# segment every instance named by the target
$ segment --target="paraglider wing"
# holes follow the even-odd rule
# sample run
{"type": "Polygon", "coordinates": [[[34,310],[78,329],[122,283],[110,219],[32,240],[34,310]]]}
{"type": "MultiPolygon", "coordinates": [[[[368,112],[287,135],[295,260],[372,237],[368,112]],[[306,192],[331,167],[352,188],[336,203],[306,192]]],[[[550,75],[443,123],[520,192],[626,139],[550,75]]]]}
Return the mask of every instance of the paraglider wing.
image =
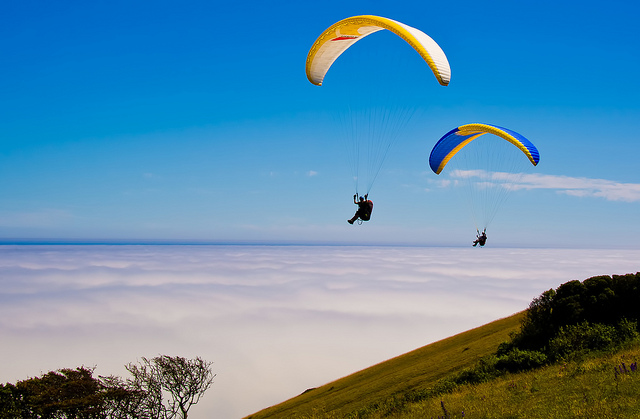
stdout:
{"type": "Polygon", "coordinates": [[[534,166],[538,164],[539,160],[539,153],[536,147],[527,139],[521,135],[511,130],[504,128],[488,124],[468,124],[457,127],[450,131],[441,138],[432,149],[429,160],[430,167],[436,174],[440,174],[451,158],[473,140],[485,134],[493,134],[506,140],[520,149],[534,166]]]}
{"type": "Polygon", "coordinates": [[[369,15],[365,15],[347,18],[332,25],[319,36],[308,53],[306,64],[306,73],[310,82],[316,85],[322,85],[325,76],[331,66],[339,56],[358,41],[371,34],[381,30],[388,30],[396,34],[412,46],[428,64],[440,84],[444,86],[448,85],[451,75],[449,63],[443,51],[433,39],[421,31],[399,22],[387,18],[369,15]]]}

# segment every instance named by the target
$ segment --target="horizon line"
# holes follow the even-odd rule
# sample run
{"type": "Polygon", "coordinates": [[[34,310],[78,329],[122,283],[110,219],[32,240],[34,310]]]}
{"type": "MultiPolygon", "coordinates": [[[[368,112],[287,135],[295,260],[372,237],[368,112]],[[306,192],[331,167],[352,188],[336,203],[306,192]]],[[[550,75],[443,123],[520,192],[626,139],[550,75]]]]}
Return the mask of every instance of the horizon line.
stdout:
{"type": "MultiPolygon", "coordinates": [[[[238,246],[293,247],[297,246],[316,247],[384,247],[427,248],[455,248],[460,249],[473,247],[471,245],[455,244],[450,243],[446,244],[413,243],[409,242],[365,242],[314,241],[276,240],[217,240],[195,239],[154,239],[108,238],[0,238],[0,246],[116,246],[238,246]]],[[[550,246],[525,246],[514,243],[504,243],[506,244],[487,246],[494,249],[574,249],[609,250],[613,249],[628,250],[639,250],[636,246],[609,246],[593,247],[562,244],[557,244],[550,246]]]]}

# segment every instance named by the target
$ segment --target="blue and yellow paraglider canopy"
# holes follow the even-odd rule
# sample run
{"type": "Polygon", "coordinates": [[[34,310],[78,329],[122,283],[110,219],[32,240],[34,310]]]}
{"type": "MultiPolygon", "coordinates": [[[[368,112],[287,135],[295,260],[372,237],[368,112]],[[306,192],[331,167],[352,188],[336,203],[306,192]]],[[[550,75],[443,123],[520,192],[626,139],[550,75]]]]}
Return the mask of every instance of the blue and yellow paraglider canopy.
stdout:
{"type": "Polygon", "coordinates": [[[440,174],[451,158],[463,148],[472,141],[485,134],[493,134],[506,140],[520,149],[527,157],[534,166],[538,164],[539,160],[539,153],[536,147],[527,139],[523,136],[511,130],[497,126],[488,124],[475,123],[460,126],[450,131],[441,138],[432,149],[429,160],[430,167],[436,174],[440,174]]]}

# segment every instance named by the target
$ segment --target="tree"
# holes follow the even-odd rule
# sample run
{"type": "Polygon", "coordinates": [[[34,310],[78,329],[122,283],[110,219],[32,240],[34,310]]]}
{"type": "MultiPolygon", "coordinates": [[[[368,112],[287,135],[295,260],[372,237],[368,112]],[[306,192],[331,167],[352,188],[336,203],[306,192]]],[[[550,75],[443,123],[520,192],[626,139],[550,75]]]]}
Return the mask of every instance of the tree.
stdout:
{"type": "Polygon", "coordinates": [[[5,385],[0,384],[0,417],[5,418],[21,418],[21,413],[20,409],[21,407],[19,402],[20,396],[17,389],[12,383],[8,383],[5,385]]]}
{"type": "Polygon", "coordinates": [[[215,376],[212,372],[210,367],[212,363],[205,361],[198,357],[191,360],[181,357],[172,357],[164,355],[149,359],[143,357],[139,364],[129,364],[124,367],[132,374],[133,378],[129,383],[133,388],[143,392],[147,395],[145,402],[146,410],[152,418],[165,419],[181,418],[186,419],[191,406],[197,404],[204,393],[211,385],[215,376]]]}
{"type": "Polygon", "coordinates": [[[147,418],[141,408],[142,393],[130,388],[122,381],[114,377],[102,377],[98,379],[93,377],[93,369],[82,367],[74,369],[63,369],[49,372],[39,377],[30,378],[13,384],[0,385],[0,418],[45,418],[110,419],[138,419],[147,418]]]}
{"type": "Polygon", "coordinates": [[[113,376],[104,377],[100,375],[100,380],[104,390],[104,398],[103,411],[106,418],[113,419],[150,419],[151,417],[145,409],[146,394],[144,392],[134,388],[119,377],[113,376]]]}
{"type": "MultiPolygon", "coordinates": [[[[545,342],[553,336],[552,318],[553,304],[556,294],[555,290],[551,289],[541,294],[531,302],[523,320],[521,326],[521,331],[513,337],[513,343],[518,347],[522,349],[538,349],[541,342],[545,342]]],[[[503,350],[508,351],[512,345],[508,345],[503,350]]]]}

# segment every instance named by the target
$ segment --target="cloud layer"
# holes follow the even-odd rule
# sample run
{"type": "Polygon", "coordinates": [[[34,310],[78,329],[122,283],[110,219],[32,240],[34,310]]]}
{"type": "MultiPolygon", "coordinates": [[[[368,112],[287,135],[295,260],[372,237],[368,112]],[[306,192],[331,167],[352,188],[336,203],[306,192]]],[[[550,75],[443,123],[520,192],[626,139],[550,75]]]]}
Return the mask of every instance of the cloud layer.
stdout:
{"type": "Polygon", "coordinates": [[[639,271],[640,250],[495,249],[288,246],[1,246],[0,251],[0,356],[13,361],[0,366],[0,382],[13,382],[63,367],[97,366],[97,374],[127,376],[124,364],[160,354],[203,358],[214,362],[215,383],[192,413],[192,418],[241,417],[289,398],[304,391],[434,341],[525,309],[532,298],[569,280],[599,275],[639,271]]]}

